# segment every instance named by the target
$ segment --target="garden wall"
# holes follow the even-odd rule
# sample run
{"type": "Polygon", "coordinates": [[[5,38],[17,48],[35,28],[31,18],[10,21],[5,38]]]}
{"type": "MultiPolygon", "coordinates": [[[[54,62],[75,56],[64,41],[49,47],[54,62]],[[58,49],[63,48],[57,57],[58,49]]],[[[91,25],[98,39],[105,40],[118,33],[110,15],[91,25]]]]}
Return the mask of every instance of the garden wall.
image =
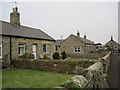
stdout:
{"type": "Polygon", "coordinates": [[[86,68],[82,70],[78,68],[75,70],[80,70],[76,73],[80,75],[76,75],[74,76],[65,83],[59,86],[63,86],[60,88],[72,88],[76,87],[88,89],[89,88],[108,88],[108,85],[106,81],[106,75],[104,74],[107,74],[107,70],[108,68],[111,55],[111,53],[110,51],[107,55],[101,58],[99,58],[99,60],[95,63],[87,68],[86,68]]]}
{"type": "Polygon", "coordinates": [[[81,53],[71,54],[67,54],[71,56],[69,57],[78,58],[84,58],[93,59],[97,59],[102,57],[108,54],[110,52],[106,51],[107,52],[104,51],[100,53],[87,53],[83,54],[81,53]]]}
{"type": "Polygon", "coordinates": [[[15,60],[11,61],[11,67],[14,68],[18,68],[31,69],[43,71],[56,72],[60,73],[73,74],[74,73],[73,71],[77,65],[78,66],[79,66],[83,68],[86,68],[95,63],[97,61],[70,61],[56,60],[32,60],[34,61],[28,60],[15,60]]]}

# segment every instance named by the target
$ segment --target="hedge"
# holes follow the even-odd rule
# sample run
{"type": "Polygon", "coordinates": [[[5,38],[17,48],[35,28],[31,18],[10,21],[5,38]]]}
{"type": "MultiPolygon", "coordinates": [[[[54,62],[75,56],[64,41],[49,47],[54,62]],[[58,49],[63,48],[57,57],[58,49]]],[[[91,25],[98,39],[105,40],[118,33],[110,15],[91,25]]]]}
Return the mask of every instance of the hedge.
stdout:
{"type": "Polygon", "coordinates": [[[96,62],[94,61],[70,61],[56,60],[32,60],[34,61],[28,60],[12,60],[11,63],[11,67],[14,68],[18,68],[31,69],[43,71],[58,72],[59,73],[74,74],[73,70],[74,70],[76,66],[79,66],[83,68],[87,68],[88,67],[94,63],[96,62]]]}

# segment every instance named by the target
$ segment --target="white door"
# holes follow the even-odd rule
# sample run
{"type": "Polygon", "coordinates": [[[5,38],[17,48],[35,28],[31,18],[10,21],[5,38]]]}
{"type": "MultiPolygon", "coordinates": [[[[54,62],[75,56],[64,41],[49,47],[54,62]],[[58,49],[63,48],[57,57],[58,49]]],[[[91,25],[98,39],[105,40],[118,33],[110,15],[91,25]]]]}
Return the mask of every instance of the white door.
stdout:
{"type": "Polygon", "coordinates": [[[33,45],[32,49],[33,47],[33,54],[35,58],[33,59],[36,59],[36,50],[37,46],[35,45],[33,45]]]}

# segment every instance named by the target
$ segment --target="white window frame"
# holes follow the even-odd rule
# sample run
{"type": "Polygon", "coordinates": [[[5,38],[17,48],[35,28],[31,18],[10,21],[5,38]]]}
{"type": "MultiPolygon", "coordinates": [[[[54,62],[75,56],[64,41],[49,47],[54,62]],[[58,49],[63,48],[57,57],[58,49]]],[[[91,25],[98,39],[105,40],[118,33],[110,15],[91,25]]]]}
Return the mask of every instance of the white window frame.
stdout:
{"type": "Polygon", "coordinates": [[[20,56],[24,54],[25,54],[25,44],[18,44],[18,55],[20,56]],[[19,48],[24,48],[24,52],[22,53],[19,52],[19,48]],[[23,46],[22,47],[22,45],[23,45],[23,46]]]}
{"type": "Polygon", "coordinates": [[[1,52],[0,50],[1,53],[0,58],[2,58],[2,43],[0,43],[1,52]]]}
{"type": "Polygon", "coordinates": [[[43,44],[43,48],[44,50],[44,45],[45,45],[45,49],[47,49],[45,51],[43,50],[43,53],[50,53],[50,44],[45,44],[43,44]]]}
{"type": "Polygon", "coordinates": [[[81,49],[80,47],[74,47],[74,53],[80,53],[81,49]]]}

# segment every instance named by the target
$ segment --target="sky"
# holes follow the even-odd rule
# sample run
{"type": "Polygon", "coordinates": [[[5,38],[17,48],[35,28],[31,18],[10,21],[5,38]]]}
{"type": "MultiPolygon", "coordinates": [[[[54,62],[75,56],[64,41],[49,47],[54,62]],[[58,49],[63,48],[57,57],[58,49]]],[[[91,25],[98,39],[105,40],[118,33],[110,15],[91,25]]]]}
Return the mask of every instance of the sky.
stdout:
{"type": "MultiPolygon", "coordinates": [[[[118,41],[118,3],[114,1],[116,0],[110,1],[112,0],[107,1],[102,0],[102,2],[98,2],[94,1],[85,2],[81,1],[82,2],[76,1],[63,1],[59,2],[53,1],[52,2],[46,1],[42,2],[44,1],[39,2],[34,0],[34,2],[30,0],[27,0],[27,2],[19,2],[18,0],[17,4],[18,10],[20,14],[20,21],[21,25],[27,26],[40,29],[45,32],[49,35],[53,37],[55,39],[61,39],[61,35],[63,40],[64,39],[66,38],[71,34],[72,34],[76,35],[77,31],[79,31],[81,37],[87,36],[87,39],[89,39],[97,43],[101,42],[100,43],[104,44],[109,41],[111,36],[113,36],[114,41],[118,41]]],[[[0,9],[0,11],[2,14],[0,16],[0,20],[6,21],[9,22],[10,20],[10,13],[12,12],[12,8],[16,6],[15,5],[13,2],[13,0],[8,0],[10,1],[0,3],[0,8],[2,5],[2,9],[0,9]]]]}

